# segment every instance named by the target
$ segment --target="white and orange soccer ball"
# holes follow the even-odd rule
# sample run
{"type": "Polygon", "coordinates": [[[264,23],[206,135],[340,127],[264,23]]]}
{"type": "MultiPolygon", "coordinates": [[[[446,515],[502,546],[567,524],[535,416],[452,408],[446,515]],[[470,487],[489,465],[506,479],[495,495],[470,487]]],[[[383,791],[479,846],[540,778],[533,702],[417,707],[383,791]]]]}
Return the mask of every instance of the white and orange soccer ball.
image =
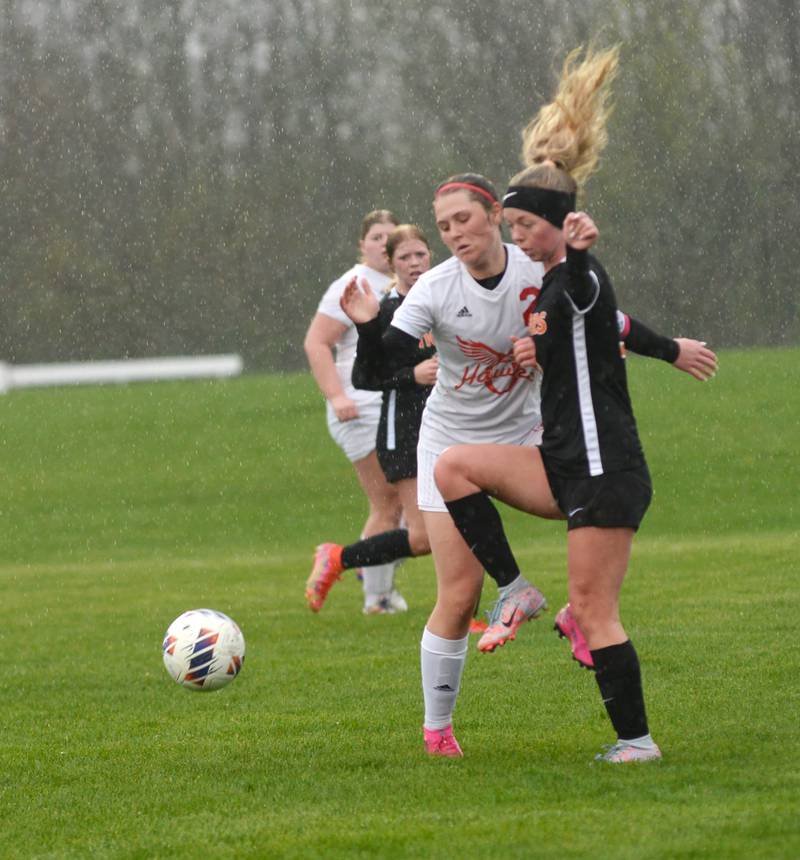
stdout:
{"type": "Polygon", "coordinates": [[[168,627],[162,645],[164,664],[170,676],[179,684],[196,691],[212,691],[224,687],[237,676],[243,664],[245,653],[245,640],[239,627],[232,619],[223,613],[210,609],[194,609],[181,614],[168,627]]]}

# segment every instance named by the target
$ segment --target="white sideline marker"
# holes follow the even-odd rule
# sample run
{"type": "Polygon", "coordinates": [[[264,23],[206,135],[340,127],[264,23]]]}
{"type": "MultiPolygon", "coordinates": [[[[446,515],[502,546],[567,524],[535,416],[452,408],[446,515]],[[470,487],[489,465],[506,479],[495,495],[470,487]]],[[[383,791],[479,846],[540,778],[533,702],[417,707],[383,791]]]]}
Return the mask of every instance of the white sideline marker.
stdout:
{"type": "Polygon", "coordinates": [[[0,394],[16,388],[88,384],[115,384],[139,381],[151,381],[202,378],[226,378],[240,375],[243,369],[242,357],[236,354],[220,355],[158,358],[103,361],[71,362],[48,364],[11,365],[0,362],[0,394]]]}

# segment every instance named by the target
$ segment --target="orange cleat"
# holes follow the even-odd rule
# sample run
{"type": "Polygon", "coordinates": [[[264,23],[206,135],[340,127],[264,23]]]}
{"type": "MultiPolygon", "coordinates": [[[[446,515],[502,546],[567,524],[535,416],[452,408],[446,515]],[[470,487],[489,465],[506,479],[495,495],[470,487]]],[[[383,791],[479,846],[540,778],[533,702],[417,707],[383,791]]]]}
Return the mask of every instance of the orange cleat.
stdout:
{"type": "Polygon", "coordinates": [[[314,558],[314,565],[306,584],[305,597],[312,612],[319,612],[333,584],[342,578],[343,567],[341,562],[342,546],[332,543],[323,543],[317,547],[314,558]]]}
{"type": "Polygon", "coordinates": [[[477,618],[473,618],[470,620],[469,631],[470,634],[482,634],[488,629],[488,623],[485,619],[477,618]]]}

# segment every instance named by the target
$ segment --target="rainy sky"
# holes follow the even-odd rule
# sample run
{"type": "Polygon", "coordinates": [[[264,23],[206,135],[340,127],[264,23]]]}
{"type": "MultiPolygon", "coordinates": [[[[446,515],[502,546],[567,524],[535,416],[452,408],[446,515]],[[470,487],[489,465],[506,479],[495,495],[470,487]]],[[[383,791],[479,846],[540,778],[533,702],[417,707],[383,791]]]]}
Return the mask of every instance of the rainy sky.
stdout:
{"type": "Polygon", "coordinates": [[[720,345],[797,342],[798,332],[794,279],[799,266],[795,227],[800,169],[800,15],[795,2],[574,2],[377,2],[373,0],[219,0],[212,2],[133,0],[7,0],[0,23],[0,147],[3,185],[0,356],[11,363],[239,351],[252,369],[293,369],[303,366],[302,336],[324,287],[355,261],[360,218],[370,209],[386,207],[435,236],[430,204],[434,185],[453,172],[480,171],[501,186],[519,169],[520,130],[551,93],[566,52],[580,44],[622,45],[606,158],[588,187],[585,203],[603,230],[599,252],[626,308],[663,330],[706,335],[720,345]]]}

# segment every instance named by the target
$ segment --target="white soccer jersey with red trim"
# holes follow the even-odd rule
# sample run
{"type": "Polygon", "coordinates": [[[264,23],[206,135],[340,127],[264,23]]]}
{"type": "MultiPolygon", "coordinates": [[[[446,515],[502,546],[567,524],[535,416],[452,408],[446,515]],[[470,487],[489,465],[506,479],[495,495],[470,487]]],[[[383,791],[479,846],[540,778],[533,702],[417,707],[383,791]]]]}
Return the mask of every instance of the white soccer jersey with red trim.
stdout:
{"type": "Polygon", "coordinates": [[[354,388],[351,381],[352,369],[355,358],[358,339],[356,327],[341,309],[339,302],[344,289],[352,278],[356,276],[360,285],[362,279],[366,279],[378,299],[382,298],[392,280],[389,276],[383,274],[359,262],[329,286],[319,303],[318,312],[335,320],[346,326],[346,331],[335,347],[335,365],[346,394],[358,403],[380,402],[382,398],[381,392],[373,392],[354,388]]]}
{"type": "Polygon", "coordinates": [[[519,367],[513,360],[511,336],[524,337],[528,334],[526,325],[541,287],[544,267],[531,261],[515,246],[507,244],[508,262],[502,280],[494,290],[487,290],[475,281],[457,258],[451,258],[421,276],[393,318],[392,325],[417,339],[432,331],[439,357],[439,370],[436,386],[428,400],[422,421],[419,443],[433,449],[457,443],[520,443],[541,421],[539,406],[540,373],[519,367]]]}

